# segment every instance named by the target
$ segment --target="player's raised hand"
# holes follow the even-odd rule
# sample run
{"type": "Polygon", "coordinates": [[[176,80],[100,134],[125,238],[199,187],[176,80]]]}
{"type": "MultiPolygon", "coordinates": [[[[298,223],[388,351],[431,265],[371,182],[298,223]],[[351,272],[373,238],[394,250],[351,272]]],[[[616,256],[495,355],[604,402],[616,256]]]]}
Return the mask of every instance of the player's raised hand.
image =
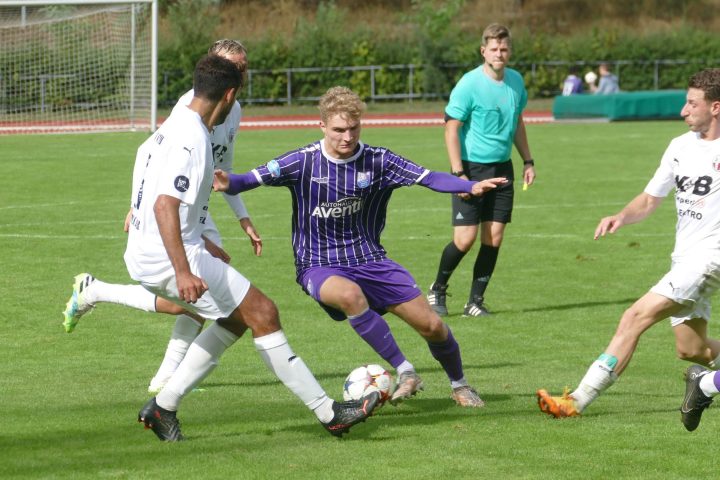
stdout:
{"type": "Polygon", "coordinates": [[[221,169],[217,169],[214,171],[213,186],[214,191],[227,191],[229,187],[229,174],[221,169]]]}
{"type": "Polygon", "coordinates": [[[595,231],[594,239],[598,239],[599,237],[604,236],[608,233],[615,233],[624,223],[622,217],[619,215],[612,215],[601,219],[595,231]]]}
{"type": "Polygon", "coordinates": [[[477,196],[483,195],[485,193],[496,188],[496,187],[507,183],[509,181],[504,177],[496,177],[477,182],[473,184],[472,189],[472,195],[477,196]]]}

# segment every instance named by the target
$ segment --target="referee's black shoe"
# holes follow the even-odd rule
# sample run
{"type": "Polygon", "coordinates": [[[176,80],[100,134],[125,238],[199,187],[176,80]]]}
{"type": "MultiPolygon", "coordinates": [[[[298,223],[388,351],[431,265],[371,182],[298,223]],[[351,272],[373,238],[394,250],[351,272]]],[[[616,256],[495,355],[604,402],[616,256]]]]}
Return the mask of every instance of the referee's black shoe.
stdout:
{"type": "Polygon", "coordinates": [[[432,309],[441,317],[447,316],[448,314],[446,303],[448,285],[441,286],[434,283],[432,283],[429,289],[426,297],[432,309]]]}
{"type": "Polygon", "coordinates": [[[477,317],[488,316],[492,314],[486,307],[483,301],[473,301],[467,303],[464,307],[463,316],[468,317],[477,317]]]}

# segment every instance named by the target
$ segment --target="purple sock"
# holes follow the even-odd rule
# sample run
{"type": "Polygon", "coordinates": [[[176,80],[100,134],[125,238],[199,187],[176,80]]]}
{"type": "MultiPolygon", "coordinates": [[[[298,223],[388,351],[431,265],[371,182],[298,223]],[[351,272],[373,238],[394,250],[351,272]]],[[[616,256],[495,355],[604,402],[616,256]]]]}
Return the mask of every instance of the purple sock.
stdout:
{"type": "Polygon", "coordinates": [[[716,371],[711,373],[713,376],[713,382],[716,388],[720,391],[720,371],[716,371]]]}
{"type": "Polygon", "coordinates": [[[464,376],[459,345],[456,341],[451,331],[448,326],[448,337],[446,341],[439,343],[434,343],[428,342],[429,347],[432,355],[442,366],[451,381],[461,380],[464,376]]]}
{"type": "Polygon", "coordinates": [[[374,311],[369,309],[359,315],[354,317],[348,317],[349,323],[358,334],[386,361],[395,369],[406,360],[395,340],[386,321],[374,311]]]}

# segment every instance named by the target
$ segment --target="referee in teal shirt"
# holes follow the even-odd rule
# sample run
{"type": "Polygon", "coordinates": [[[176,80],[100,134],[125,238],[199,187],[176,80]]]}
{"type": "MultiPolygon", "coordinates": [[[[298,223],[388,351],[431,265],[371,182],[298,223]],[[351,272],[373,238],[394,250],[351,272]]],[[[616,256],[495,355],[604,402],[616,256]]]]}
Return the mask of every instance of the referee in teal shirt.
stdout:
{"type": "Polygon", "coordinates": [[[481,197],[471,197],[466,194],[453,195],[452,202],[453,239],[443,250],[436,278],[427,295],[429,303],[440,316],[447,316],[446,295],[450,277],[465,255],[472,248],[479,232],[481,244],[473,269],[473,278],[468,299],[462,315],[476,317],[490,314],[484,303],[485,293],[496,264],[506,225],[511,221],[514,191],[513,185],[514,173],[510,156],[514,144],[523,160],[523,186],[531,185],[535,179],[534,163],[529,147],[522,112],[527,103],[527,94],[521,73],[506,67],[511,55],[511,37],[508,28],[498,24],[491,24],[485,29],[480,51],[485,63],[462,76],[452,91],[445,112],[445,138],[452,174],[469,180],[480,180],[495,177],[506,177],[510,182],[481,197]]]}

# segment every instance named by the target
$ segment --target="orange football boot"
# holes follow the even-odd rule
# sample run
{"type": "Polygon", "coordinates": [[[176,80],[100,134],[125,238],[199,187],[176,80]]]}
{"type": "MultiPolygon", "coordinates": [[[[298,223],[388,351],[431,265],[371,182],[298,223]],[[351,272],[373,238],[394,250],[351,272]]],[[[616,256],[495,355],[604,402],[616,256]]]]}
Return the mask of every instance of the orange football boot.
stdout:
{"type": "Polygon", "coordinates": [[[577,416],[581,414],[576,407],[575,399],[569,394],[569,390],[565,388],[562,396],[551,396],[545,389],[541,389],[536,392],[538,404],[541,411],[556,418],[561,418],[577,416]]]}

